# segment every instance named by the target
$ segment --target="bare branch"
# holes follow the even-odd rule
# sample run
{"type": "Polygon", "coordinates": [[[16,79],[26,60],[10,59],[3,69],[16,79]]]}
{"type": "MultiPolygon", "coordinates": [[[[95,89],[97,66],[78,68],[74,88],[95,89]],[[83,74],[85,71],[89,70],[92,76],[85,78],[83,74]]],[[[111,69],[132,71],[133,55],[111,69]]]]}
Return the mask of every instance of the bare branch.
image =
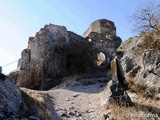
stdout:
{"type": "Polygon", "coordinates": [[[151,31],[160,31],[160,4],[156,5],[152,3],[147,3],[139,9],[137,9],[137,11],[131,16],[129,17],[133,20],[131,20],[134,26],[134,28],[133,26],[134,31],[140,32],[144,31],[148,32],[151,31]]]}

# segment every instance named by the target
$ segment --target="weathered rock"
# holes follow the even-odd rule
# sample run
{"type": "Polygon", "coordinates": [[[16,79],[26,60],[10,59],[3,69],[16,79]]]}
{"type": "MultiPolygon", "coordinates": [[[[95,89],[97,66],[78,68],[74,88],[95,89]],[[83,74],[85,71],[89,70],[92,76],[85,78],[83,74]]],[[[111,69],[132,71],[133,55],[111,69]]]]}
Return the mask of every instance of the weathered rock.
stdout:
{"type": "MultiPolygon", "coordinates": [[[[20,89],[8,78],[5,75],[1,74],[1,75],[5,76],[5,79],[2,80],[1,76],[0,79],[0,119],[3,120],[32,120],[30,119],[35,120],[40,120],[40,118],[35,116],[29,116],[33,113],[26,113],[26,106],[23,100],[20,89]]],[[[25,100],[27,101],[26,98],[25,100]]]]}
{"type": "Polygon", "coordinates": [[[34,120],[40,120],[40,118],[35,116],[30,116],[29,119],[34,120]]]}
{"type": "Polygon", "coordinates": [[[103,105],[108,104],[106,105],[113,103],[114,103],[121,105],[128,106],[132,105],[132,102],[126,91],[124,89],[120,82],[116,80],[110,80],[105,88],[101,93],[101,104],[103,105]]]}
{"type": "MultiPolygon", "coordinates": [[[[93,48],[95,49],[95,53],[97,53],[94,55],[98,55],[99,53],[103,53],[105,56],[105,62],[102,64],[106,66],[109,65],[110,60],[114,58],[112,58],[113,52],[114,54],[116,50],[120,45],[122,41],[120,37],[116,36],[116,28],[113,22],[105,19],[100,19],[98,20],[97,20],[92,23],[91,24],[87,30],[83,35],[83,37],[85,37],[89,42],[93,43],[93,48]]],[[[94,57],[95,61],[97,56],[93,56],[95,57],[95,59],[94,57]]],[[[97,62],[96,60],[95,63],[97,62]]]]}
{"type": "Polygon", "coordinates": [[[2,81],[6,79],[6,76],[2,73],[0,73],[0,78],[2,81]]]}
{"type": "Polygon", "coordinates": [[[101,116],[101,120],[114,120],[111,116],[107,114],[104,114],[101,116]]]}
{"type": "Polygon", "coordinates": [[[11,72],[10,72],[8,77],[16,84],[16,81],[18,77],[20,70],[21,69],[17,69],[13,71],[11,72]]]}
{"type": "Polygon", "coordinates": [[[127,84],[126,80],[124,76],[124,74],[120,61],[117,57],[116,55],[114,58],[110,63],[110,71],[112,76],[112,80],[116,80],[123,86],[124,90],[128,90],[128,82],[127,84]]]}
{"type": "Polygon", "coordinates": [[[160,60],[159,47],[160,43],[159,39],[160,37],[158,33],[141,33],[139,36],[133,37],[123,42],[119,48],[118,48],[121,52],[118,54],[120,61],[122,67],[125,74],[126,80],[129,82],[134,80],[134,83],[144,84],[144,86],[146,86],[155,90],[155,94],[157,94],[160,88],[160,73],[159,64],[160,60]]]}
{"type": "Polygon", "coordinates": [[[113,22],[103,19],[98,20],[91,24],[89,31],[86,31],[85,38],[67,30],[64,26],[60,26],[52,24],[46,26],[36,33],[35,37],[29,37],[28,48],[23,50],[18,64],[18,68],[16,72],[10,73],[10,77],[14,79],[15,83],[19,86],[34,89],[48,89],[52,87],[61,82],[63,77],[68,76],[75,74],[80,74],[98,71],[106,70],[109,66],[110,59],[112,59],[112,55],[120,44],[122,40],[116,36],[116,29],[113,22]],[[102,53],[103,55],[103,62],[98,56],[102,53]],[[49,88],[46,84],[50,84],[49,88]],[[45,85],[47,87],[41,87],[45,85]],[[49,82],[44,82],[48,81],[50,78],[49,82]]]}
{"type": "Polygon", "coordinates": [[[0,119],[3,120],[42,120],[38,117],[34,116],[27,116],[29,117],[25,116],[22,116],[13,112],[6,110],[0,110],[0,119]]]}
{"type": "Polygon", "coordinates": [[[142,63],[142,67],[138,72],[137,77],[136,77],[138,81],[139,81],[143,80],[146,85],[150,88],[155,88],[155,91],[158,93],[160,86],[160,53],[156,50],[155,50],[151,49],[153,50],[148,50],[143,53],[142,56],[141,65],[142,63]]]}
{"type": "Polygon", "coordinates": [[[18,113],[22,105],[22,97],[20,91],[20,90],[11,80],[7,78],[3,80],[0,77],[0,110],[3,109],[5,109],[12,112],[18,113]]]}
{"type": "Polygon", "coordinates": [[[23,70],[28,68],[28,64],[30,60],[30,49],[24,49],[21,54],[22,58],[20,60],[19,58],[18,65],[19,69],[22,70],[23,70]]]}
{"type": "MultiPolygon", "coordinates": [[[[35,89],[39,89],[40,85],[41,85],[43,80],[49,78],[55,78],[60,76],[64,76],[66,73],[66,58],[67,48],[69,40],[68,37],[68,33],[65,27],[51,24],[47,25],[38,32],[37,32],[35,37],[30,37],[29,40],[28,44],[28,48],[22,51],[21,58],[19,61],[18,65],[19,71],[15,81],[18,86],[20,86],[35,89]]],[[[12,78],[14,78],[14,75],[12,75],[12,78]]]]}
{"type": "Polygon", "coordinates": [[[2,67],[0,65],[0,75],[2,72],[2,67]]]}
{"type": "Polygon", "coordinates": [[[106,35],[110,35],[107,37],[111,38],[109,37],[116,36],[116,28],[113,22],[105,19],[100,19],[98,20],[97,20],[91,23],[91,24],[88,29],[87,29],[83,35],[83,37],[85,37],[90,36],[88,35],[92,32],[99,33],[97,34],[105,33],[106,35]]]}

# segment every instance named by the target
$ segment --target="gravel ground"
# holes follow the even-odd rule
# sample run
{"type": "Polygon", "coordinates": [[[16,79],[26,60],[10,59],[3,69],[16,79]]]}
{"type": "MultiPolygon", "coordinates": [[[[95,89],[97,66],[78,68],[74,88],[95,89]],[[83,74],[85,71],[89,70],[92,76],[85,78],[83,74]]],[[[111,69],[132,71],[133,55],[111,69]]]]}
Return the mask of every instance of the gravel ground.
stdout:
{"type": "Polygon", "coordinates": [[[54,106],[57,116],[56,120],[101,120],[101,116],[103,115],[103,108],[100,104],[100,91],[103,90],[104,86],[106,85],[105,80],[105,78],[100,78],[94,79],[90,78],[86,79],[88,78],[82,80],[76,81],[75,82],[71,81],[64,85],[65,84],[62,85],[58,88],[49,90],[48,92],[52,99],[54,104],[56,104],[54,106]],[[84,81],[88,81],[86,82],[84,84],[84,81]],[[73,83],[71,84],[70,84],[71,82],[73,83]]]}

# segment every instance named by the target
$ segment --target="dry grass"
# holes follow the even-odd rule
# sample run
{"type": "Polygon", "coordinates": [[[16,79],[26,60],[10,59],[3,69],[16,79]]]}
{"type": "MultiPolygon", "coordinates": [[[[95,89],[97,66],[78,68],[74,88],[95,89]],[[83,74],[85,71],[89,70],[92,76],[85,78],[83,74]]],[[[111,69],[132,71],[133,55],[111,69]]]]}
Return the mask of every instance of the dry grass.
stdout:
{"type": "Polygon", "coordinates": [[[158,107],[155,105],[160,105],[160,101],[153,101],[147,100],[146,102],[146,99],[142,98],[135,99],[133,98],[134,105],[129,107],[130,106],[119,106],[119,104],[111,104],[104,106],[106,107],[106,111],[111,111],[108,114],[115,120],[148,120],[146,119],[151,120],[156,120],[160,119],[160,108],[156,108],[158,107]]]}
{"type": "Polygon", "coordinates": [[[136,82],[135,79],[137,78],[134,78],[130,77],[129,79],[128,77],[128,81],[127,79],[129,86],[129,91],[137,94],[143,97],[147,98],[158,99],[156,96],[156,93],[159,91],[155,90],[155,88],[148,87],[144,82],[144,80],[141,80],[141,84],[140,82],[136,82]]]}
{"type": "Polygon", "coordinates": [[[133,106],[123,105],[117,103],[111,104],[105,106],[106,111],[111,111],[109,112],[110,113],[106,112],[114,118],[114,120],[160,120],[160,100],[155,97],[155,90],[151,88],[148,88],[142,81],[141,84],[135,82],[134,78],[130,78],[130,80],[128,80],[129,86],[129,91],[127,91],[131,99],[134,104],[133,106]]]}
{"type": "Polygon", "coordinates": [[[44,93],[40,93],[39,91],[31,90],[25,88],[21,88],[21,89],[23,100],[26,106],[25,111],[24,115],[25,113],[26,117],[27,115],[30,116],[30,115],[37,116],[43,120],[53,120],[53,116],[50,110],[49,105],[49,100],[48,95],[44,93]]]}
{"type": "Polygon", "coordinates": [[[158,49],[158,48],[160,45],[160,40],[156,38],[155,39],[154,33],[144,33],[144,40],[141,45],[141,47],[143,50],[150,49],[158,49]]]}

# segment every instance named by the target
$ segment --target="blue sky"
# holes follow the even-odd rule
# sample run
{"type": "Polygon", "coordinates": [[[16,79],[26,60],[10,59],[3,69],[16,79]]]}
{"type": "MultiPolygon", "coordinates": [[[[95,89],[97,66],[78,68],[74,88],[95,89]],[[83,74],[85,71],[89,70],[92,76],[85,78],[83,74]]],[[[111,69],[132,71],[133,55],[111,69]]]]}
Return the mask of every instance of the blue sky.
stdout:
{"type": "MultiPolygon", "coordinates": [[[[146,2],[148,0],[0,0],[0,66],[2,66],[19,59],[22,51],[25,47],[27,49],[28,37],[32,36],[47,24],[51,23],[54,24],[66,26],[68,30],[73,31],[81,36],[90,24],[92,22],[98,19],[104,18],[110,20],[114,22],[117,28],[117,35],[121,37],[123,41],[124,40],[135,35],[131,31],[131,25],[128,21],[127,16],[131,15],[136,9],[138,7],[146,2]]],[[[16,68],[17,63],[9,66],[3,67],[3,72],[6,73],[16,68]]],[[[156,2],[157,0],[151,0],[156,2]]]]}

